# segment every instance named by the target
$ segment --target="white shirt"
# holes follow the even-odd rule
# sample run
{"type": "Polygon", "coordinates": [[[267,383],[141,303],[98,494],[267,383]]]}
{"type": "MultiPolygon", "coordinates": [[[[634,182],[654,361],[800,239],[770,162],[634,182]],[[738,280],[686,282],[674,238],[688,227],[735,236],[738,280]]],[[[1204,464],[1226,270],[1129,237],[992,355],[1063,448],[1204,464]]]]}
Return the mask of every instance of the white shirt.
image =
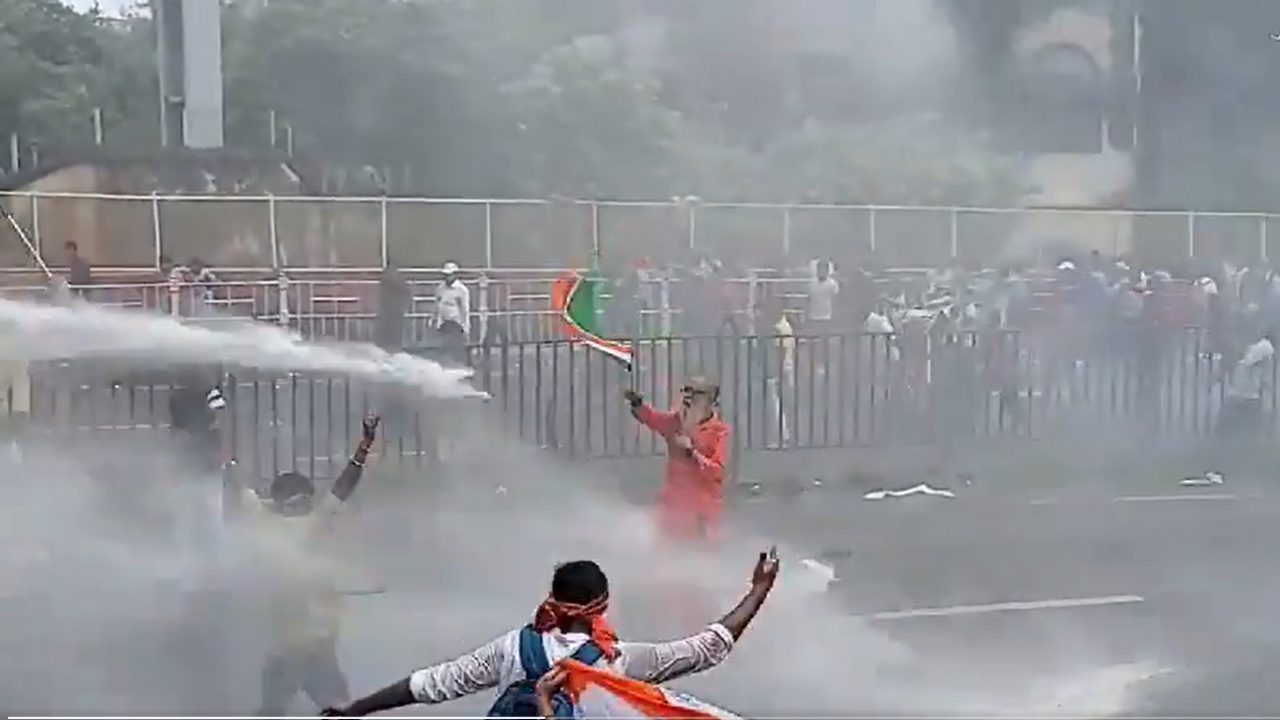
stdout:
{"type": "Polygon", "coordinates": [[[886,316],[876,312],[871,312],[864,322],[863,329],[863,333],[876,334],[893,334],[894,330],[893,325],[886,316]]]}
{"type": "Polygon", "coordinates": [[[797,345],[793,328],[785,315],[780,317],[774,328],[778,346],[781,351],[781,370],[788,379],[794,377],[795,367],[795,357],[797,345]]]}
{"type": "MultiPolygon", "coordinates": [[[[417,702],[428,704],[442,703],[492,688],[505,688],[526,678],[519,656],[520,629],[515,629],[459,658],[416,671],[410,675],[410,689],[417,702]]],[[[602,658],[599,662],[620,675],[649,683],[659,683],[710,669],[724,661],[734,646],[732,635],[721,624],[713,624],[702,632],[683,639],[660,643],[618,642],[618,657],[611,661],[602,658]]],[[[558,630],[542,634],[543,645],[551,665],[569,656],[589,639],[584,633],[563,633],[558,630]]]]}
{"type": "Polygon", "coordinates": [[[824,279],[813,278],[810,282],[808,292],[808,305],[807,320],[828,321],[832,319],[833,315],[835,297],[839,294],[840,288],[839,283],[831,276],[824,279]]]}
{"type": "Polygon", "coordinates": [[[1234,369],[1227,391],[1228,396],[1238,399],[1256,400],[1261,398],[1264,384],[1271,371],[1270,362],[1275,356],[1275,350],[1271,342],[1266,338],[1262,338],[1248,347],[1234,369]]]}
{"type": "Polygon", "coordinates": [[[458,323],[468,334],[470,330],[470,301],[469,290],[464,283],[455,280],[452,284],[447,285],[442,282],[438,285],[436,293],[436,325],[437,329],[444,321],[458,323]]]}

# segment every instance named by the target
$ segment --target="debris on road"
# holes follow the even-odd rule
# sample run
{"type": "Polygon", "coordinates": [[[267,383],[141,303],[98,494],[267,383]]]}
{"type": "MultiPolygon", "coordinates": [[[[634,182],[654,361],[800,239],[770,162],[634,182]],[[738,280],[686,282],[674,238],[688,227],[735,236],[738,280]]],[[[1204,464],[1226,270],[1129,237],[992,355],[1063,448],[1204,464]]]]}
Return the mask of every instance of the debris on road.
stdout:
{"type": "Polygon", "coordinates": [[[947,489],[934,488],[926,483],[922,483],[903,490],[880,490],[869,492],[863,496],[865,500],[881,500],[889,498],[901,498],[916,495],[922,495],[934,497],[956,498],[955,493],[947,489]]]}

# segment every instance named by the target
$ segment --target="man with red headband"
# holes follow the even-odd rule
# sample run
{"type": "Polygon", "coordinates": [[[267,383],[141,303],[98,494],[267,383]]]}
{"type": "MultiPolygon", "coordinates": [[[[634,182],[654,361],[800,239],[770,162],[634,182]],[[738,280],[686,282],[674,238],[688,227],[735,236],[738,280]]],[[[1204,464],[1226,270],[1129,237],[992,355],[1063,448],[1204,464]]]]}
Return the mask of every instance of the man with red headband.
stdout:
{"type": "Polygon", "coordinates": [[[666,467],[664,486],[659,496],[658,522],[663,537],[680,542],[714,541],[718,538],[723,499],[724,470],[727,463],[730,429],[717,414],[719,386],[707,378],[690,378],[681,391],[681,404],[676,410],[667,412],[657,411],[636,392],[628,389],[624,394],[634,417],[667,441],[669,457],[666,467]]]}
{"type": "MultiPolygon", "coordinates": [[[[435,704],[467,696],[495,686],[504,688],[488,717],[544,717],[537,681],[552,672],[559,662],[570,658],[591,666],[605,667],[623,676],[649,683],[660,683],[709,669],[725,660],[768,596],[780,569],[775,550],[760,554],[751,578],[751,588],[733,610],[698,634],[679,640],[660,643],[619,642],[605,618],[609,599],[608,578],[593,560],[572,561],[556,567],[549,597],[536,611],[533,622],[507,633],[462,657],[413,672],[407,677],[346,706],[324,710],[322,717],[360,717],[415,704],[435,704]]],[[[573,702],[565,696],[553,704],[573,702]]]]}

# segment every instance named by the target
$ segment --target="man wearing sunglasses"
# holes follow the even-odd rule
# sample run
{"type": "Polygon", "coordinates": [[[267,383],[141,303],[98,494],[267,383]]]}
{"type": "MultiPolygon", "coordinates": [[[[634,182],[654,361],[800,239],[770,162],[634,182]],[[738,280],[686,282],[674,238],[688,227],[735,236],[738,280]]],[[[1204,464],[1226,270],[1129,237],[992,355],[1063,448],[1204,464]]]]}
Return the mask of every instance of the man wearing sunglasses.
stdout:
{"type": "Polygon", "coordinates": [[[719,391],[717,384],[705,378],[692,378],[681,390],[681,401],[675,410],[665,412],[656,410],[637,392],[628,389],[624,394],[634,417],[667,441],[669,455],[663,488],[659,496],[658,524],[664,538],[680,542],[706,542],[718,539],[723,497],[724,468],[727,463],[730,431],[717,412],[719,391]]]}

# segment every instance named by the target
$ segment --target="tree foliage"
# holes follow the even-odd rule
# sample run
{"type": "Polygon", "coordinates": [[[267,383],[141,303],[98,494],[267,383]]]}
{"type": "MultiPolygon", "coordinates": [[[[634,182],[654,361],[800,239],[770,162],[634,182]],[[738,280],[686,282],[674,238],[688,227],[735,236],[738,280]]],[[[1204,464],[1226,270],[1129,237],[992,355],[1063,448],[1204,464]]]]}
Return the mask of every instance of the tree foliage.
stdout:
{"type": "MultiPolygon", "coordinates": [[[[389,189],[433,195],[552,196],[650,199],[689,195],[718,200],[913,203],[1006,203],[1020,199],[1016,168],[959,127],[931,118],[876,117],[877,107],[902,112],[902,98],[858,97],[856,116],[823,117],[795,94],[802,69],[759,10],[760,0],[679,2],[656,0],[563,0],[519,3],[500,0],[228,0],[223,21],[226,136],[233,147],[264,148],[283,143],[270,132],[273,112],[300,152],[330,167],[373,169],[389,189]]],[[[102,108],[109,144],[132,150],[156,142],[157,103],[151,22],[142,12],[121,20],[76,12],[56,0],[7,0],[0,4],[0,130],[46,147],[77,147],[88,142],[92,108],[102,108]]],[[[848,87],[866,88],[851,68],[848,87]]]]}

